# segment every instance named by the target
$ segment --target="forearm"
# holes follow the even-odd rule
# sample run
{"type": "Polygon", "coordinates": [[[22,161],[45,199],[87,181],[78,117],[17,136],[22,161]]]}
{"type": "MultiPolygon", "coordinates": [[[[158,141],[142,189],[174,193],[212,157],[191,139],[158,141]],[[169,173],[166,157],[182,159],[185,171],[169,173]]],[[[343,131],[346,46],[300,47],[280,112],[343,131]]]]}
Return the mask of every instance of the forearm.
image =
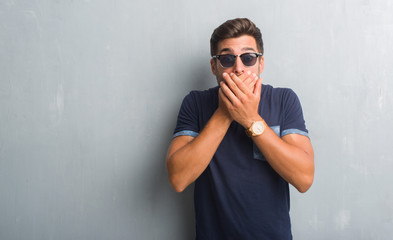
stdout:
{"type": "Polygon", "coordinates": [[[179,192],[183,191],[186,187],[197,179],[203,172],[209,164],[218,147],[225,135],[232,121],[221,111],[217,110],[197,137],[186,143],[177,143],[173,141],[169,149],[167,159],[167,166],[170,182],[174,189],[179,192]]]}
{"type": "Polygon", "coordinates": [[[281,140],[272,129],[266,128],[265,132],[261,135],[253,138],[255,143],[271,166],[277,173],[296,188],[300,192],[306,192],[312,185],[314,174],[314,155],[312,147],[307,137],[294,134],[284,136],[281,140]]]}

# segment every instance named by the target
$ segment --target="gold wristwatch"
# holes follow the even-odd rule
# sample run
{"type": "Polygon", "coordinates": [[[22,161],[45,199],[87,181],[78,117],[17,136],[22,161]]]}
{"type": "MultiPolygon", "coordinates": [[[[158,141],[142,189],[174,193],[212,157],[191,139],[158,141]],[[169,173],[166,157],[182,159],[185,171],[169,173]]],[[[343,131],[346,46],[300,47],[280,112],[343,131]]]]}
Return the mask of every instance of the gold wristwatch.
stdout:
{"type": "Polygon", "coordinates": [[[250,137],[252,137],[260,135],[264,132],[267,126],[266,122],[263,120],[261,121],[254,121],[251,126],[250,128],[246,129],[246,134],[250,137]]]}

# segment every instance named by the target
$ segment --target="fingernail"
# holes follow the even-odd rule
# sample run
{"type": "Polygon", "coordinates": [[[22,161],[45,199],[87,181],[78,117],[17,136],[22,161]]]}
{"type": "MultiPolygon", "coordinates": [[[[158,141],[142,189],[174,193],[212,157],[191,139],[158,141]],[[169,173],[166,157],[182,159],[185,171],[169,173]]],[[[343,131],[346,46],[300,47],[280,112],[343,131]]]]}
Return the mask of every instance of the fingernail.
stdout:
{"type": "Polygon", "coordinates": [[[227,77],[227,73],[223,73],[224,78],[226,75],[227,77]]]}
{"type": "Polygon", "coordinates": [[[250,75],[252,73],[249,71],[247,71],[247,74],[250,75]]]}

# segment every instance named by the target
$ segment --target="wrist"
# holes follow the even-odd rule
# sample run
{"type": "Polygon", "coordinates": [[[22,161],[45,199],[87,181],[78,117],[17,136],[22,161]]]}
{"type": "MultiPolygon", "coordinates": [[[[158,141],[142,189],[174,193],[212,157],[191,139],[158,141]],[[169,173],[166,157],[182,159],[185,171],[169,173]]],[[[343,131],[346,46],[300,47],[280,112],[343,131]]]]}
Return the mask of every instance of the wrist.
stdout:
{"type": "Polygon", "coordinates": [[[241,125],[246,129],[249,129],[254,122],[260,121],[264,121],[262,117],[260,115],[256,115],[258,116],[251,117],[247,119],[245,119],[241,125]]]}
{"type": "Polygon", "coordinates": [[[233,120],[228,112],[224,110],[219,107],[215,112],[214,115],[216,115],[220,120],[221,121],[225,124],[227,124],[229,126],[232,122],[233,120]]]}

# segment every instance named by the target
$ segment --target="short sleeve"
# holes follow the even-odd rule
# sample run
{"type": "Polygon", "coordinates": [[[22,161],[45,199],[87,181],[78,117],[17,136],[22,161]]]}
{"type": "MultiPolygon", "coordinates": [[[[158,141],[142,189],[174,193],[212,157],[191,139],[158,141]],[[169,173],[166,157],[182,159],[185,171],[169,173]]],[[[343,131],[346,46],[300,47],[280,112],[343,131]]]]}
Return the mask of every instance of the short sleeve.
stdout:
{"type": "Polygon", "coordinates": [[[281,136],[294,133],[303,135],[309,137],[307,128],[306,130],[305,122],[301,105],[298,97],[293,90],[287,89],[283,95],[283,113],[284,113],[282,126],[281,131],[281,136]]]}
{"type": "Polygon", "coordinates": [[[200,129],[199,130],[198,119],[198,115],[195,96],[194,96],[193,92],[190,92],[183,100],[178,114],[176,126],[175,128],[173,137],[181,136],[182,135],[186,135],[194,137],[198,136],[200,129]]]}

